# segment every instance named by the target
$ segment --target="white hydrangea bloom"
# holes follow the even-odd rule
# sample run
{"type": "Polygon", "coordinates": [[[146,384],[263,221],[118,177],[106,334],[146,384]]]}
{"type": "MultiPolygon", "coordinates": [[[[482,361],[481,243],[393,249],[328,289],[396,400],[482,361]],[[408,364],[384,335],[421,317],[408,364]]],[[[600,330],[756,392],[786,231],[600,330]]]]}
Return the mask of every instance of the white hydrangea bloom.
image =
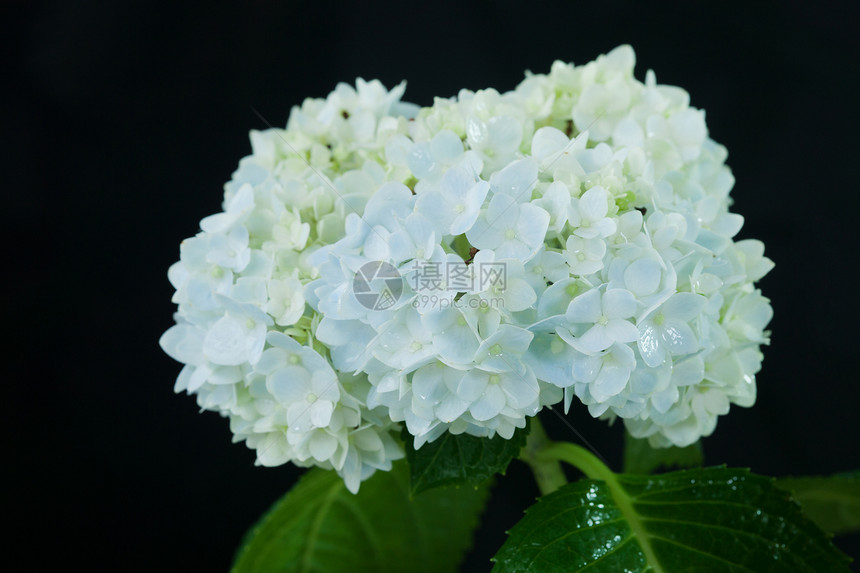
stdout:
{"type": "Polygon", "coordinates": [[[512,92],[466,90],[423,109],[400,102],[405,83],[388,92],[378,81],[341,84],[325,99],[309,99],[292,111],[286,128],[251,132],[252,155],[244,158],[225,189],[223,212],[202,219],[200,234],[183,242],[168,276],[175,289],[176,323],[160,339],[165,352],[184,364],[175,387],[195,395],[200,407],[228,417],[235,437],[257,451],[257,463],[315,465],[340,472],[350,490],[403,454],[398,431],[405,426],[418,448],[448,432],[509,438],[544,406],[579,399],[594,417],[622,418],[631,433],[657,446],[686,445],[712,432],[731,404],[752,406],[772,308],[753,284],[773,267],[759,240],[733,241],[744,220],[728,211],[733,180],[723,147],[709,139],[702,111],[689,107],[689,96],[680,88],[659,85],[650,70],[642,83],[633,77],[634,50],[624,45],[583,66],[554,62],[549,75],[531,74],[512,92]]]}

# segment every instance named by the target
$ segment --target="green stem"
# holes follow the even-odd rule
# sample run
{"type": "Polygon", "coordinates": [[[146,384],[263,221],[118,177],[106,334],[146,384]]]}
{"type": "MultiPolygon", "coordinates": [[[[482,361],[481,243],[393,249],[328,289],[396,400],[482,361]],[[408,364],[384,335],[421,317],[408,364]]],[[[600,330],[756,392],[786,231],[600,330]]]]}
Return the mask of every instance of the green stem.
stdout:
{"type": "Polygon", "coordinates": [[[649,531],[643,525],[641,517],[634,508],[632,498],[619,481],[617,475],[595,456],[586,449],[571,443],[552,443],[540,451],[537,457],[542,460],[563,461],[572,465],[580,470],[589,478],[605,482],[606,486],[637,540],[647,561],[651,566],[654,573],[663,573],[663,569],[658,560],[651,544],[649,531]]]}
{"type": "Polygon", "coordinates": [[[557,459],[548,458],[543,455],[543,451],[553,445],[536,416],[531,421],[531,428],[525,445],[520,452],[519,458],[529,466],[536,480],[541,495],[546,495],[567,484],[567,480],[562,469],[561,465],[557,459]]]}
{"type": "Polygon", "coordinates": [[[583,447],[571,443],[561,442],[548,444],[539,454],[539,458],[557,461],[563,461],[575,467],[584,473],[588,477],[595,480],[614,481],[615,475],[609,468],[594,455],[583,447]]]}

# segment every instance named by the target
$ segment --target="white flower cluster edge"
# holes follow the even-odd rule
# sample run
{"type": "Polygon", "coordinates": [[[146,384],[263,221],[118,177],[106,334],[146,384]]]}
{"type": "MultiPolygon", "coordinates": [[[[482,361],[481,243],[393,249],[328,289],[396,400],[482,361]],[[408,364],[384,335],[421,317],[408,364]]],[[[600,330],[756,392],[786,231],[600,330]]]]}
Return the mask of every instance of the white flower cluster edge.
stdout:
{"type": "Polygon", "coordinates": [[[773,267],[759,240],[733,241],[744,220],[729,210],[733,177],[725,163],[727,151],[708,137],[703,111],[691,107],[685,90],[658,84],[651,70],[642,83],[633,77],[633,48],[622,46],[580,67],[556,61],[547,75],[529,74],[512,92],[466,90],[423,109],[400,101],[406,84],[387,90],[377,81],[340,84],[326,99],[309,99],[292,111],[286,128],[251,132],[252,151],[226,185],[223,212],[202,219],[199,234],[181,243],[180,260],[168,270],[179,312],[160,342],[167,354],[184,364],[174,390],[194,394],[200,407],[227,416],[235,439],[256,450],[258,464],[273,466],[287,463],[336,469],[352,492],[376,470],[387,470],[404,452],[397,436],[404,424],[418,448],[446,433],[509,437],[545,406],[578,399],[594,417],[623,420],[628,432],[657,446],[687,445],[714,432],[718,416],[753,403],[772,308],[753,284],[773,267]],[[403,275],[403,293],[385,310],[371,310],[358,302],[352,288],[355,274],[365,263],[385,261],[403,275]],[[431,266],[459,265],[474,274],[481,265],[504,265],[505,282],[435,290],[432,305],[412,277],[431,266]]]}

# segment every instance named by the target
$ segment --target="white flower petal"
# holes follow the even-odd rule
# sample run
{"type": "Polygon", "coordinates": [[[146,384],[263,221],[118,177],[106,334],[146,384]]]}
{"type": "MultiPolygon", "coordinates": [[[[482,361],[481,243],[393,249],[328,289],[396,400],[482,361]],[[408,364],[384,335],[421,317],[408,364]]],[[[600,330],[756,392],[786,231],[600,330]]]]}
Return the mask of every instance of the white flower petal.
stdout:
{"type": "Polygon", "coordinates": [[[662,275],[662,271],[659,263],[653,259],[647,258],[641,258],[636,260],[627,267],[624,272],[624,281],[626,288],[636,295],[641,297],[649,295],[655,292],[659,286],[662,275]]]}
{"type": "Polygon", "coordinates": [[[470,414],[478,421],[485,421],[495,417],[499,414],[506,403],[506,398],[504,393],[498,384],[489,384],[480,398],[473,403],[469,409],[470,414]]]}
{"type": "Polygon", "coordinates": [[[640,354],[647,365],[653,368],[660,366],[664,361],[666,352],[662,344],[661,334],[652,322],[647,321],[639,325],[639,332],[638,347],[640,354]]]}
{"type": "Polygon", "coordinates": [[[609,398],[616,395],[624,389],[629,378],[630,370],[621,366],[610,363],[605,363],[596,379],[589,385],[589,389],[593,397],[600,402],[604,402],[609,398]]]}
{"type": "Polygon", "coordinates": [[[432,364],[419,369],[413,374],[412,383],[413,394],[423,401],[434,405],[440,402],[448,393],[442,377],[442,367],[432,364]]]}
{"type": "Polygon", "coordinates": [[[265,435],[258,445],[257,450],[257,460],[262,466],[273,467],[281,465],[287,462],[291,457],[291,448],[287,442],[286,438],[282,432],[272,432],[265,435]]]}
{"type": "Polygon", "coordinates": [[[542,127],[535,132],[532,142],[532,153],[538,161],[542,161],[546,158],[564,149],[570,141],[568,137],[561,131],[552,127],[542,127]]]}
{"type": "Polygon", "coordinates": [[[519,217],[516,224],[517,238],[529,248],[529,254],[534,254],[543,243],[549,223],[550,217],[548,213],[543,209],[533,204],[524,204],[520,206],[519,217]]]}
{"type": "Polygon", "coordinates": [[[453,164],[463,153],[463,145],[459,137],[453,131],[445,129],[438,132],[434,137],[430,144],[430,148],[432,155],[440,161],[446,164],[453,164]]]}
{"type": "Polygon", "coordinates": [[[238,365],[247,361],[249,357],[248,348],[248,332],[240,321],[230,316],[224,316],[215,323],[207,333],[203,345],[203,352],[207,359],[215,364],[226,365],[238,365]]]}
{"type": "Polygon", "coordinates": [[[705,373],[704,362],[700,356],[692,356],[673,365],[672,374],[672,384],[679,386],[687,386],[697,384],[703,380],[705,373]]]}
{"type": "Polygon", "coordinates": [[[317,400],[312,404],[310,405],[309,414],[310,421],[313,426],[319,428],[327,426],[330,422],[333,410],[333,404],[326,400],[317,400]]]}
{"type": "Polygon", "coordinates": [[[502,375],[501,387],[507,398],[508,405],[516,409],[523,409],[533,404],[537,404],[539,398],[540,388],[534,376],[529,372],[527,376],[520,376],[513,374],[506,374],[502,375]]]}
{"type": "Polygon", "coordinates": [[[291,366],[279,370],[267,378],[266,386],[269,391],[276,400],[285,405],[298,401],[304,401],[305,397],[310,390],[311,380],[311,374],[304,367],[291,366]]]}
{"type": "Polygon", "coordinates": [[[590,221],[597,221],[605,217],[608,210],[608,205],[607,192],[602,186],[595,186],[584,193],[581,197],[579,203],[579,208],[584,218],[590,221]]]}
{"type": "Polygon", "coordinates": [[[163,350],[172,358],[182,363],[195,365],[200,364],[204,361],[203,348],[206,331],[197,327],[183,324],[171,326],[160,338],[159,343],[163,350]]]}
{"type": "Polygon", "coordinates": [[[469,406],[469,402],[463,400],[452,394],[448,394],[436,408],[435,412],[440,421],[445,423],[449,423],[460,417],[466,410],[469,406]]]}
{"type": "Polygon", "coordinates": [[[669,298],[663,305],[660,310],[664,316],[686,322],[691,320],[700,314],[708,300],[703,296],[691,293],[676,293],[669,298]]]}
{"type": "Polygon", "coordinates": [[[581,349],[587,352],[598,352],[609,348],[615,341],[611,336],[606,326],[595,324],[578,339],[578,344],[581,349]]]}
{"type": "Polygon", "coordinates": [[[520,202],[527,201],[531,198],[529,193],[534,186],[538,179],[538,167],[536,162],[531,157],[513,162],[492,176],[490,182],[494,193],[501,193],[506,194],[520,202]]]}
{"type": "Polygon", "coordinates": [[[604,315],[611,319],[623,319],[631,317],[635,314],[637,306],[636,300],[632,293],[623,289],[610,289],[605,292],[601,300],[601,304],[604,315]]]}
{"type": "Polygon", "coordinates": [[[636,341],[639,337],[639,332],[636,326],[627,320],[617,319],[612,319],[606,325],[606,332],[609,338],[616,342],[620,342],[624,343],[636,341]]]}
{"type": "Polygon", "coordinates": [[[485,391],[487,387],[490,374],[480,370],[474,369],[467,372],[460,380],[456,388],[456,395],[461,399],[470,403],[478,399],[485,391]]]}
{"type": "Polygon", "coordinates": [[[573,299],[567,309],[566,314],[567,319],[573,323],[594,323],[598,321],[601,315],[601,297],[599,292],[595,289],[587,292],[573,299]]]}
{"type": "Polygon", "coordinates": [[[338,444],[337,439],[324,431],[315,431],[311,437],[309,443],[309,449],[312,456],[318,461],[324,461],[329,459],[336,451],[338,444]]]}
{"type": "Polygon", "coordinates": [[[673,355],[684,355],[694,352],[699,349],[698,341],[690,326],[685,323],[678,320],[667,320],[661,330],[661,337],[667,348],[673,355]]]}
{"type": "Polygon", "coordinates": [[[492,117],[487,123],[488,137],[494,149],[499,153],[511,153],[517,150],[522,139],[522,125],[518,120],[510,116],[503,116],[492,117]]]}

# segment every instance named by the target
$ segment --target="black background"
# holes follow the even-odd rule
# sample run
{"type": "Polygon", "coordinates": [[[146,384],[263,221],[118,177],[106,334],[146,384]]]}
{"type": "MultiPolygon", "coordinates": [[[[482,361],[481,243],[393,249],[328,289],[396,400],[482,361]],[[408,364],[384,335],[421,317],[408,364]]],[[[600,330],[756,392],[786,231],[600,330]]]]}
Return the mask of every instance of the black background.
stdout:
{"type": "MultiPolygon", "coordinates": [[[[222,186],[249,148],[247,131],[264,128],[252,106],[273,124],[284,125],[291,107],[309,96],[324,97],[339,81],[378,78],[389,87],[407,78],[406,100],[426,105],[463,87],[513,89],[526,69],[546,73],[555,58],[582,64],[624,42],[637,49],[636,77],[654,68],[659,82],[685,87],[694,106],[705,109],[711,137],[727,146],[736,180],[734,210],[747,218],[740,236],[762,238],[777,268],[759,284],[776,311],[756,404],[751,410],[735,408],[704,443],[708,463],[743,466],[768,475],[826,474],[860,467],[858,436],[858,198],[858,2],[730,4],[722,2],[661,3],[617,2],[560,3],[491,1],[456,4],[375,5],[322,3],[100,1],[7,2],[2,9],[4,152],[3,216],[5,362],[3,412],[7,453],[4,511],[13,528],[6,545],[27,559],[29,571],[78,562],[94,570],[225,571],[242,534],[298,477],[298,470],[254,468],[252,451],[231,443],[227,422],[212,413],[198,414],[193,398],[171,393],[179,366],[161,352],[156,341],[173,320],[166,269],[178,256],[178,242],[196,232],[198,220],[220,209],[222,186]]],[[[500,482],[473,551],[463,571],[482,571],[509,528],[538,493],[526,470],[516,462],[500,482]]],[[[574,409],[567,419],[620,470],[621,429],[593,421],[582,407],[574,409]]],[[[578,439],[551,415],[544,420],[554,438],[578,439]]],[[[848,553],[860,558],[857,535],[836,540],[848,553]]]]}

